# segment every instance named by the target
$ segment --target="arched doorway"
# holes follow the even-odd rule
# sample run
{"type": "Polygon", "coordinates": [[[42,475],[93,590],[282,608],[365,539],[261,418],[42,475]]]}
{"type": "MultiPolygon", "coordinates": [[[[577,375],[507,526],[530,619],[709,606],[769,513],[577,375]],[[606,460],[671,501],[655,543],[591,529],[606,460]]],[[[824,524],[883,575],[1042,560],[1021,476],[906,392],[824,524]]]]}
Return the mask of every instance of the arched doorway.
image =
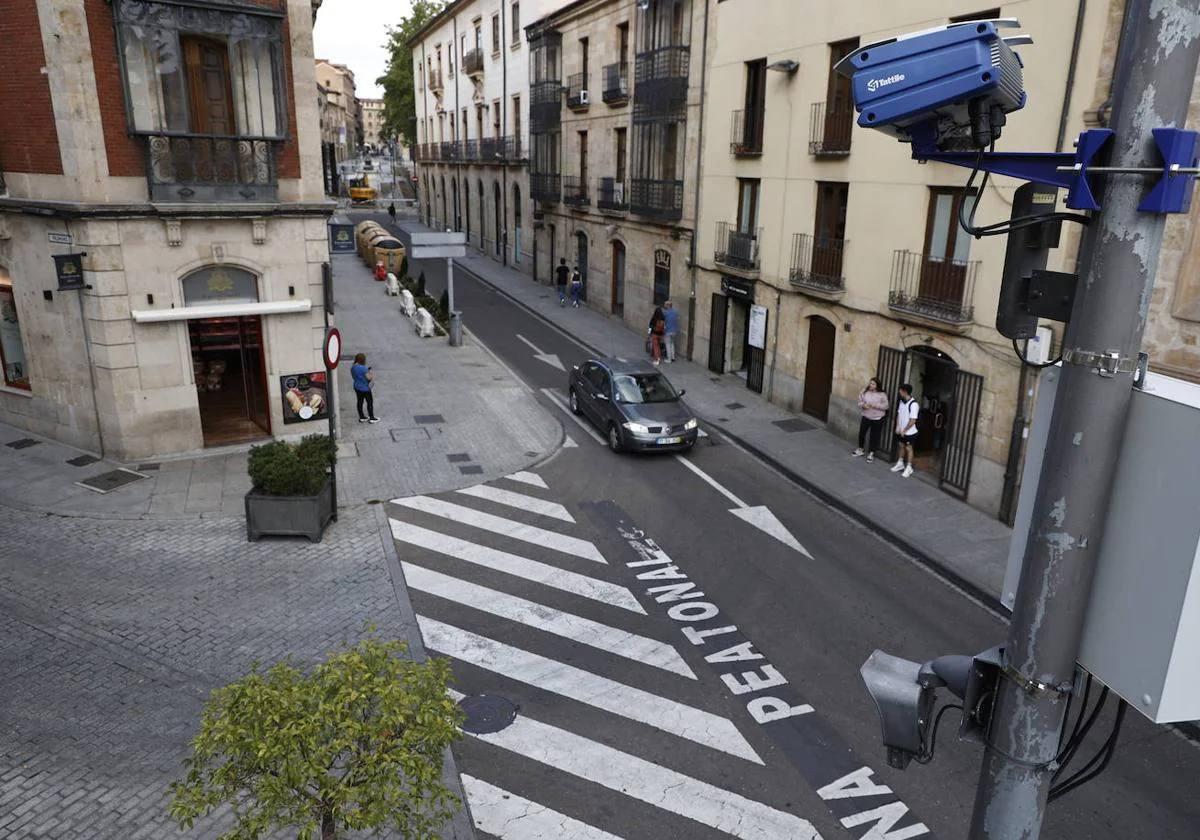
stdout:
{"type": "Polygon", "coordinates": [[[829,405],[832,388],[836,333],[834,325],[825,318],[818,316],[809,316],[809,333],[802,408],[804,412],[823,421],[827,421],[829,405]]]}
{"type": "Polygon", "coordinates": [[[521,258],[522,220],[521,195],[519,184],[513,183],[513,208],[514,226],[513,251],[512,256],[513,264],[520,264],[521,258]]]}
{"type": "Polygon", "coordinates": [[[578,231],[576,235],[577,247],[576,261],[582,282],[581,300],[587,301],[588,281],[588,238],[586,232],[582,231],[578,231]]]}
{"type": "Polygon", "coordinates": [[[954,415],[955,395],[959,366],[949,355],[933,347],[919,346],[909,348],[907,380],[913,387],[913,397],[919,404],[917,441],[914,446],[914,464],[918,469],[937,470],[940,463],[940,456],[945,444],[948,421],[954,415]]]}
{"type": "Polygon", "coordinates": [[[623,316],[624,308],[625,274],[626,252],[624,244],[618,240],[613,240],[612,245],[612,252],[611,273],[612,277],[611,300],[611,310],[614,315],[623,316]]]}
{"type": "Polygon", "coordinates": [[[460,231],[462,227],[461,222],[461,218],[459,210],[459,205],[458,182],[456,178],[451,182],[452,190],[453,222],[453,230],[460,231]]]}
{"type": "Polygon", "coordinates": [[[484,194],[484,186],[481,177],[477,183],[477,190],[479,210],[479,247],[481,251],[486,251],[485,241],[486,233],[485,201],[484,194]]]}
{"type": "Polygon", "coordinates": [[[466,240],[469,242],[471,234],[471,230],[470,226],[471,222],[470,199],[469,181],[464,177],[462,194],[463,192],[464,207],[463,214],[465,221],[465,226],[466,240]]]}
{"type": "Polygon", "coordinates": [[[501,216],[503,207],[502,203],[503,201],[500,184],[494,181],[494,228],[495,234],[494,249],[495,257],[502,257],[502,220],[501,216]]]}

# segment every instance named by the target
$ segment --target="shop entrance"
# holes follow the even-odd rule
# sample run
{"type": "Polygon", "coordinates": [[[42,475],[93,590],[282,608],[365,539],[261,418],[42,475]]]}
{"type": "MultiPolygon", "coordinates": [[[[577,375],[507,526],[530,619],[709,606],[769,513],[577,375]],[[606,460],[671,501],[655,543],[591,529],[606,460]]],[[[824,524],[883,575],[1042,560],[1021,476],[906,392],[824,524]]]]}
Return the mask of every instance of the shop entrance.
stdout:
{"type": "Polygon", "coordinates": [[[908,378],[914,389],[913,397],[921,407],[918,417],[918,434],[914,449],[914,466],[925,471],[937,472],[940,464],[940,455],[945,439],[947,420],[953,413],[954,391],[957,378],[958,366],[947,354],[930,347],[910,348],[908,378]]]}
{"type": "Polygon", "coordinates": [[[261,319],[257,316],[190,320],[188,326],[203,438],[205,447],[231,444],[254,440],[270,435],[270,420],[261,319]]]}
{"type": "Polygon", "coordinates": [[[750,305],[748,301],[735,298],[731,298],[729,302],[728,350],[727,355],[729,362],[728,371],[742,377],[746,377],[748,364],[750,358],[749,331],[750,305]]]}

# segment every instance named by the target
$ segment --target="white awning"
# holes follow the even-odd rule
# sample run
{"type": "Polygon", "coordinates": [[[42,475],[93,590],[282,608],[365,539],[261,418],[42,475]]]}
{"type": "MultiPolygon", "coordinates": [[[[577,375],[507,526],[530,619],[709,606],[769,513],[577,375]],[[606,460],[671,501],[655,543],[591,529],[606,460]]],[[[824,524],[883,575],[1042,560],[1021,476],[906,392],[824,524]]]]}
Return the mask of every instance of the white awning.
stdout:
{"type": "Polygon", "coordinates": [[[260,315],[306,313],[312,310],[312,303],[310,299],[270,302],[254,302],[183,307],[167,309],[135,310],[131,313],[135,322],[142,323],[165,322],[198,319],[260,315]]]}

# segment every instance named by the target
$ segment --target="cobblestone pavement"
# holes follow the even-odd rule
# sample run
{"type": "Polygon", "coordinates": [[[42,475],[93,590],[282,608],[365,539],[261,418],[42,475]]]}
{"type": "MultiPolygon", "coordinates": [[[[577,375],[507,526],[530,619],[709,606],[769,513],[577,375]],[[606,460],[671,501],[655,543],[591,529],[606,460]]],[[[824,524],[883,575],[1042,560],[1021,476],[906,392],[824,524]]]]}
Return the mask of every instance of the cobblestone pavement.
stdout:
{"type": "MultiPolygon", "coordinates": [[[[183,836],[167,818],[168,784],[177,777],[209,691],[244,674],[255,661],[271,662],[288,657],[302,665],[312,664],[331,650],[360,638],[368,621],[385,637],[408,638],[407,596],[399,607],[373,507],[343,512],[318,546],[302,541],[246,542],[243,522],[233,519],[154,522],[69,518],[5,509],[5,538],[0,547],[0,838],[125,839],[183,836]]],[[[218,816],[185,836],[214,837],[225,820],[218,816]]]]}

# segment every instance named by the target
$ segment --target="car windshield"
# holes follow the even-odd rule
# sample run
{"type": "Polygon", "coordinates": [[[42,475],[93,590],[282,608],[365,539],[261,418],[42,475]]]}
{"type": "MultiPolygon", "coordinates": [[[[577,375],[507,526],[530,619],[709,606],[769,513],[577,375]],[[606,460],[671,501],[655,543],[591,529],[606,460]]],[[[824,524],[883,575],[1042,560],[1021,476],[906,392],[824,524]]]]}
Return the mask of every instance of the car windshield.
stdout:
{"type": "Polygon", "coordinates": [[[679,395],[666,378],[660,374],[653,373],[643,374],[620,374],[615,377],[615,388],[618,401],[632,404],[672,402],[678,399],[679,395]]]}

